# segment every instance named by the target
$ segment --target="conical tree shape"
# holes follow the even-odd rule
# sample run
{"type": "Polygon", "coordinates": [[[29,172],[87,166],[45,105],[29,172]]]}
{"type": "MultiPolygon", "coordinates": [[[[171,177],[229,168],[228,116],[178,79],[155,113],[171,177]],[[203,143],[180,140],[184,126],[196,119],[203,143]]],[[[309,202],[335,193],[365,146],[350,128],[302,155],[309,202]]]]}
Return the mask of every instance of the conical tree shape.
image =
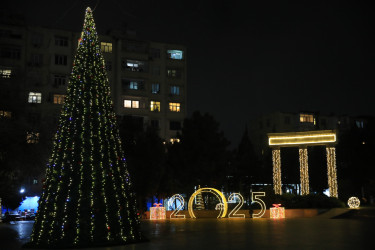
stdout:
{"type": "Polygon", "coordinates": [[[39,210],[34,225],[29,246],[46,247],[92,246],[129,243],[140,240],[139,222],[136,213],[135,195],[133,191],[120,141],[119,133],[110,93],[109,83],[91,9],[87,7],[81,38],[74,61],[70,80],[57,131],[55,136],[52,154],[46,173],[46,180],[44,184],[44,189],[39,202],[39,210]]]}
{"type": "MultiPolygon", "coordinates": [[[[198,193],[196,196],[196,209],[199,210],[203,210],[205,209],[204,204],[202,193],[198,193]]],[[[198,188],[199,190],[200,188],[200,184],[198,188]]]]}

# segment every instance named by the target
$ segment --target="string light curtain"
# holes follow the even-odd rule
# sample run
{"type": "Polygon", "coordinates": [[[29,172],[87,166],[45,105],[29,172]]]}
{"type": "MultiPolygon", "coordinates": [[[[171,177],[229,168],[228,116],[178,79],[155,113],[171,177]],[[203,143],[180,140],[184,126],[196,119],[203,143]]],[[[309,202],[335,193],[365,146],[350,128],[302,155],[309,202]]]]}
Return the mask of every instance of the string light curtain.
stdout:
{"type": "Polygon", "coordinates": [[[280,149],[273,149],[272,151],[273,169],[273,178],[274,190],[275,194],[277,194],[281,195],[282,193],[281,171],[281,160],[280,149]]]}
{"type": "Polygon", "coordinates": [[[51,248],[56,247],[77,247],[98,246],[129,243],[139,241],[141,237],[135,202],[135,194],[132,189],[132,185],[121,146],[117,122],[112,103],[108,78],[105,70],[104,59],[100,49],[100,45],[91,9],[87,8],[82,32],[74,61],[66,96],[54,141],[51,158],[47,167],[43,191],[39,203],[39,209],[28,246],[51,248]]]}
{"type": "Polygon", "coordinates": [[[331,197],[335,197],[338,198],[337,176],[336,161],[336,152],[335,147],[326,147],[327,161],[327,167],[328,183],[330,195],[331,197]]]}
{"type": "Polygon", "coordinates": [[[308,159],[307,148],[299,148],[299,152],[300,170],[300,177],[301,191],[301,195],[305,195],[309,194],[309,183],[308,164],[308,159]]]}

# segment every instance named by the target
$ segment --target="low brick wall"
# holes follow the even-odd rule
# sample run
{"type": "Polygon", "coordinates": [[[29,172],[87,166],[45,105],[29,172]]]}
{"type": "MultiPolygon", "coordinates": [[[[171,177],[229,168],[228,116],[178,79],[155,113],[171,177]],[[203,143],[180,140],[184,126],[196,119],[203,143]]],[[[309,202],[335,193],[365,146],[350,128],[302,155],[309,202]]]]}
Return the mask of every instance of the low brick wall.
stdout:
{"type": "MultiPolygon", "coordinates": [[[[285,209],[285,217],[288,218],[306,218],[313,217],[318,215],[319,211],[318,209],[285,209]]],[[[215,218],[219,215],[219,211],[213,210],[194,210],[194,215],[195,213],[196,218],[215,218]]],[[[244,214],[246,218],[250,218],[249,210],[240,210],[235,214],[244,214]]],[[[190,218],[189,212],[187,210],[179,211],[179,215],[185,215],[186,218],[190,218]]],[[[270,218],[270,213],[268,208],[265,213],[262,217],[263,218],[270,218]]],[[[143,216],[142,219],[150,219],[150,214],[148,210],[143,216]]],[[[172,211],[166,211],[166,216],[168,220],[172,211]]],[[[254,210],[253,213],[258,213],[261,211],[259,210],[254,210]]]]}

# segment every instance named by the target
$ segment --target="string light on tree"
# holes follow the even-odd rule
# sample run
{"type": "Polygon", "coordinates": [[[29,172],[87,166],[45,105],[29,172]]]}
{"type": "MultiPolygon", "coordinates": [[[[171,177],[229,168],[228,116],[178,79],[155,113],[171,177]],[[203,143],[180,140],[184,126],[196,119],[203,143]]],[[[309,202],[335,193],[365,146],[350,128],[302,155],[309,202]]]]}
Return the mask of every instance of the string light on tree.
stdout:
{"type": "Polygon", "coordinates": [[[46,172],[46,178],[39,204],[39,210],[37,214],[28,246],[48,248],[59,247],[83,247],[121,244],[139,241],[141,237],[136,209],[135,198],[121,145],[116,117],[113,108],[108,79],[91,9],[87,7],[83,27],[72,69],[65,102],[63,106],[54,140],[52,152],[46,172]]]}

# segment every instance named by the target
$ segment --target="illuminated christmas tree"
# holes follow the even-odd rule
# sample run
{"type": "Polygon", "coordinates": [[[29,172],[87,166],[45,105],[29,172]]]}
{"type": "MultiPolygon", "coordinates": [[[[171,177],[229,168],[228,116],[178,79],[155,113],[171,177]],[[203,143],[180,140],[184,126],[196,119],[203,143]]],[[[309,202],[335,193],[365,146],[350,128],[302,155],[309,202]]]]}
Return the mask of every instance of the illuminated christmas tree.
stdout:
{"type": "Polygon", "coordinates": [[[67,247],[94,246],[120,244],[135,242],[141,239],[135,201],[135,197],[127,169],[119,135],[118,127],[110,94],[109,83],[91,9],[87,8],[82,32],[74,62],[67,92],[54,141],[52,154],[46,172],[46,178],[39,204],[39,208],[28,247],[67,247]]]}
{"type": "MultiPolygon", "coordinates": [[[[197,194],[196,197],[196,209],[199,210],[203,210],[205,209],[203,197],[201,192],[197,194]]],[[[199,190],[200,188],[200,184],[198,188],[199,190]]]]}

